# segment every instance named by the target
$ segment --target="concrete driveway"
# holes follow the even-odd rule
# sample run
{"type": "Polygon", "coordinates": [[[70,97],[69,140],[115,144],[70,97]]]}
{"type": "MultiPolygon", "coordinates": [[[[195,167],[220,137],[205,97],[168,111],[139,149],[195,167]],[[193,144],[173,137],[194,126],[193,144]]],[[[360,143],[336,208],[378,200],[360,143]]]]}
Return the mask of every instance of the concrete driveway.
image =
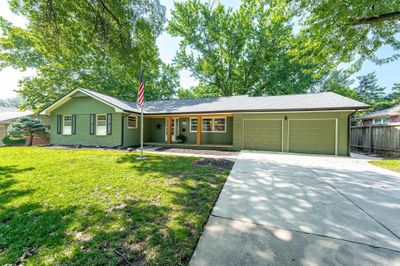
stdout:
{"type": "Polygon", "coordinates": [[[190,263],[196,265],[400,265],[400,175],[368,164],[366,160],[340,157],[257,152],[241,152],[214,208],[190,263]]]}

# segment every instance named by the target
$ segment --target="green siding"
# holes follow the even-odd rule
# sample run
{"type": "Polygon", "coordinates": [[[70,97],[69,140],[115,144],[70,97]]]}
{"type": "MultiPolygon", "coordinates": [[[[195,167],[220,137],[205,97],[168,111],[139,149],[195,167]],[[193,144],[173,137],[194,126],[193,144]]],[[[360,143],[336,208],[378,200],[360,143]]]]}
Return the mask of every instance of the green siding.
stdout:
{"type": "MultiPolygon", "coordinates": [[[[166,123],[165,118],[145,118],[144,141],[147,142],[165,142],[165,129],[166,123]],[[160,124],[160,128],[156,127],[160,124]]],[[[227,117],[227,127],[225,133],[207,132],[203,132],[202,137],[202,143],[205,144],[228,145],[232,145],[233,131],[233,117],[227,117]]],[[[188,117],[181,118],[179,120],[179,128],[178,135],[184,135],[187,139],[185,144],[196,144],[197,138],[197,132],[190,132],[190,118],[188,117]]]]}
{"type": "MultiPolygon", "coordinates": [[[[233,129],[233,117],[227,117],[226,132],[223,133],[219,132],[202,132],[202,144],[228,145],[232,145],[233,129]]],[[[179,118],[179,133],[187,137],[186,144],[196,144],[197,140],[197,132],[190,132],[190,118],[179,118]]]]}
{"type": "Polygon", "coordinates": [[[123,117],[124,136],[123,147],[136,146],[140,146],[140,119],[141,121],[140,115],[137,115],[137,128],[128,128],[128,114],[124,114],[123,117]]]}
{"type": "Polygon", "coordinates": [[[90,97],[86,96],[78,95],[80,97],[74,97],[70,100],[51,112],[51,128],[50,143],[57,145],[72,145],[95,146],[101,146],[112,147],[121,145],[121,130],[122,114],[116,113],[114,108],[90,97]],[[90,114],[106,114],[111,112],[112,116],[112,135],[100,136],[89,134],[89,118],[90,114]],[[67,135],[57,134],[57,115],[71,115],[76,114],[76,135],[67,135]]]}
{"type": "Polygon", "coordinates": [[[282,120],[272,120],[250,119],[243,120],[244,126],[243,130],[244,130],[243,136],[244,138],[244,147],[247,149],[259,150],[282,151],[282,120]]]}
{"type": "MultiPolygon", "coordinates": [[[[283,151],[288,152],[288,143],[291,141],[287,139],[289,135],[288,120],[292,122],[295,121],[290,119],[337,119],[338,123],[338,155],[348,155],[348,116],[351,112],[349,111],[337,112],[309,112],[287,113],[271,113],[249,114],[235,114],[233,118],[233,145],[235,149],[245,149],[245,142],[243,126],[246,120],[245,119],[283,119],[283,151]]],[[[331,153],[331,140],[330,134],[335,130],[331,130],[327,136],[325,131],[316,135],[313,131],[317,131],[324,127],[325,120],[312,120],[316,124],[315,129],[310,129],[305,132],[300,134],[312,134],[315,139],[313,142],[315,143],[319,142],[322,145],[313,145],[316,147],[310,148],[308,152],[306,147],[304,150],[299,149],[300,146],[292,146],[291,150],[295,149],[302,152],[321,153],[331,153]]],[[[253,137],[260,139],[264,138],[266,134],[261,131],[254,131],[253,137]]],[[[254,143],[253,149],[263,149],[262,145],[259,147],[254,143]]],[[[301,138],[301,136],[296,136],[292,135],[292,138],[301,138]]],[[[304,146],[311,145],[309,141],[308,144],[300,144],[304,146]]],[[[246,139],[252,136],[247,135],[246,139]]],[[[296,129],[298,134],[299,129],[296,129]]],[[[331,126],[328,121],[328,125],[331,126]]]]}
{"type": "Polygon", "coordinates": [[[336,120],[289,120],[289,152],[319,153],[320,154],[335,154],[335,134],[336,120]]]}
{"type": "Polygon", "coordinates": [[[160,143],[161,142],[165,142],[165,118],[145,118],[144,123],[144,142],[156,142],[160,143]]]}
{"type": "MultiPolygon", "coordinates": [[[[335,134],[336,120],[338,127],[338,155],[348,155],[348,116],[351,112],[345,111],[343,112],[319,112],[236,114],[232,117],[227,117],[227,128],[225,133],[213,133],[203,132],[202,137],[203,144],[228,145],[233,145],[235,149],[247,149],[314,153],[333,154],[335,149],[335,134]]],[[[50,122],[51,126],[50,144],[67,145],[102,146],[113,147],[123,145],[123,147],[140,145],[140,118],[138,114],[138,129],[127,129],[127,118],[128,114],[116,112],[114,108],[81,93],[76,93],[73,98],[51,112],[50,122]],[[105,114],[112,113],[112,135],[100,136],[89,134],[89,114],[105,114]],[[72,115],[76,115],[76,135],[57,134],[57,115],[72,115]]],[[[144,142],[165,142],[165,118],[147,118],[144,122],[144,142]]],[[[179,133],[187,137],[186,144],[196,144],[196,132],[190,132],[190,118],[179,118],[179,133]]]]}

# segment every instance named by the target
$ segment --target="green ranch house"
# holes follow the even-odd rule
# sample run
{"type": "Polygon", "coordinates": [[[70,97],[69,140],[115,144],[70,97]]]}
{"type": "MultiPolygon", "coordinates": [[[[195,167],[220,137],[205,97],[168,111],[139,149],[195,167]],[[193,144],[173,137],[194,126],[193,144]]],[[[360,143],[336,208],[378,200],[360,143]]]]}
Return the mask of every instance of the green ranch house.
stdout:
{"type": "MultiPolygon", "coordinates": [[[[349,118],[356,110],[369,108],[366,104],[329,92],[312,94],[250,97],[251,96],[235,96],[214,98],[178,99],[145,102],[144,115],[144,143],[150,145],[176,145],[212,147],[216,148],[257,150],[344,155],[349,154],[349,118]]],[[[41,114],[50,115],[51,129],[50,143],[56,145],[72,145],[114,147],[140,146],[140,109],[136,103],[125,101],[86,89],[76,88],[44,110],[41,114]]]]}

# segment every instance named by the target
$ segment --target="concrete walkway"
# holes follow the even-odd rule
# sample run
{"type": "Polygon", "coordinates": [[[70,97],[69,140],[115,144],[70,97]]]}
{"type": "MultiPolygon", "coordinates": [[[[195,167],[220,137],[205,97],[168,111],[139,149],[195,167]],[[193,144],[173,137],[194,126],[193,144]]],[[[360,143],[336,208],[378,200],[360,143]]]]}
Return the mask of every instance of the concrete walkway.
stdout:
{"type": "Polygon", "coordinates": [[[400,265],[400,175],[368,164],[367,160],[340,157],[256,152],[241,152],[214,208],[191,261],[191,265],[400,265]]]}

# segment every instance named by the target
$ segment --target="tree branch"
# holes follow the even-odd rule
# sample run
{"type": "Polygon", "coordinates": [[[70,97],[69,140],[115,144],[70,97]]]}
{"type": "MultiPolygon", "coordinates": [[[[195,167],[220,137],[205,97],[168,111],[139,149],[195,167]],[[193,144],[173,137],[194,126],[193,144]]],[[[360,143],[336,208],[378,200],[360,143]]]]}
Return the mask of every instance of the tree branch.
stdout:
{"type": "Polygon", "coordinates": [[[121,24],[119,20],[108,8],[102,0],[98,0],[98,1],[102,6],[112,17],[116,22],[119,27],[121,26],[121,24]]]}
{"type": "Polygon", "coordinates": [[[396,20],[400,20],[400,11],[393,11],[395,12],[386,13],[369,17],[366,17],[356,18],[354,22],[353,23],[354,25],[371,24],[380,23],[380,22],[396,20]]]}

